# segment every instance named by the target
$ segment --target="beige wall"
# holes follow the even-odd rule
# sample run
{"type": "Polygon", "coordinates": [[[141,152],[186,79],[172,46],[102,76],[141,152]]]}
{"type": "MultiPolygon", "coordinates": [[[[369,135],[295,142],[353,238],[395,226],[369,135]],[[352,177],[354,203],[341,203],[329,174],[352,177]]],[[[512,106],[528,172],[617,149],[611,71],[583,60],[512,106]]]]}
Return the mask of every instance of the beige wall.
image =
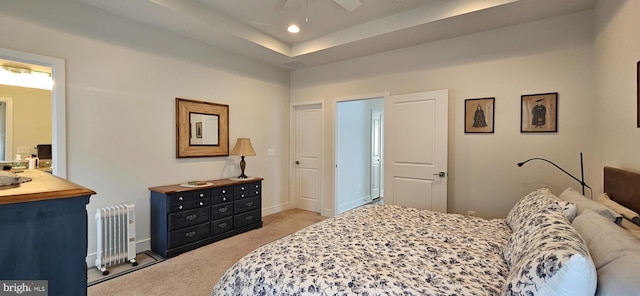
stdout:
{"type": "Polygon", "coordinates": [[[640,59],[640,12],[640,1],[634,0],[600,0],[597,6],[596,12],[596,33],[595,44],[596,60],[595,74],[597,85],[597,91],[596,112],[591,125],[596,133],[589,136],[589,143],[599,148],[598,159],[592,164],[594,171],[599,172],[594,182],[602,183],[602,166],[611,166],[640,172],[640,130],[637,126],[637,112],[638,108],[637,93],[637,64],[640,59]]]}
{"type": "Polygon", "coordinates": [[[39,144],[52,144],[52,132],[51,125],[52,121],[51,96],[51,91],[47,90],[19,87],[0,84],[0,97],[8,97],[13,99],[13,153],[13,158],[17,153],[17,146],[26,146],[30,147],[30,153],[20,153],[23,158],[37,152],[33,147],[39,144]]]}
{"type": "MultiPolygon", "coordinates": [[[[526,193],[543,186],[550,186],[556,194],[570,185],[578,188],[579,184],[547,164],[532,163],[520,169],[515,164],[531,157],[544,157],[552,160],[568,170],[579,174],[579,153],[584,152],[587,159],[592,157],[591,131],[587,127],[592,125],[593,105],[595,99],[593,77],[593,12],[585,12],[509,27],[323,66],[295,71],[291,80],[291,100],[295,103],[323,100],[325,104],[325,167],[332,167],[334,140],[332,99],[342,97],[356,97],[360,94],[383,92],[399,94],[449,88],[449,130],[448,207],[450,212],[463,213],[472,209],[481,217],[504,217],[513,204],[526,193]],[[558,133],[544,134],[520,134],[520,95],[559,92],[558,133]],[[464,134],[464,99],[496,97],[495,134],[464,134]]],[[[333,193],[333,170],[328,170],[325,181],[327,193],[333,193]]],[[[592,171],[585,171],[587,182],[594,180],[592,171]]],[[[327,195],[325,204],[331,208],[333,196],[327,195]]]]}
{"type": "Polygon", "coordinates": [[[239,156],[180,159],[175,158],[175,98],[179,97],[220,103],[229,105],[229,134],[231,145],[240,137],[250,137],[257,155],[247,158],[247,175],[263,177],[263,206],[265,215],[288,208],[288,181],[289,75],[287,71],[255,62],[230,53],[214,50],[209,46],[113,16],[75,1],[60,0],[54,1],[25,0],[21,1],[0,1],[0,47],[64,59],[66,64],[67,171],[68,179],[96,191],[87,208],[89,214],[88,257],[96,252],[96,226],[93,217],[96,208],[127,202],[136,203],[136,232],[140,250],[148,249],[150,235],[149,186],[183,183],[190,180],[209,180],[239,175],[239,156]],[[276,155],[267,156],[267,148],[275,148],[276,155]]]}

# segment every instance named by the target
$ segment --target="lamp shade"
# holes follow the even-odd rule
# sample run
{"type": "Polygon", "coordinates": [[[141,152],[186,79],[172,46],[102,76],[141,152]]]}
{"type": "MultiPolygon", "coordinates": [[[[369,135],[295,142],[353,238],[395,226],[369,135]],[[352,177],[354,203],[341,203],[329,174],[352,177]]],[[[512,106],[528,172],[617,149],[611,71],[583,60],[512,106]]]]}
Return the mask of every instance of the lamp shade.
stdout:
{"type": "Polygon", "coordinates": [[[236,143],[234,147],[230,153],[231,155],[250,156],[255,156],[256,154],[252,146],[249,138],[238,138],[236,143]]]}

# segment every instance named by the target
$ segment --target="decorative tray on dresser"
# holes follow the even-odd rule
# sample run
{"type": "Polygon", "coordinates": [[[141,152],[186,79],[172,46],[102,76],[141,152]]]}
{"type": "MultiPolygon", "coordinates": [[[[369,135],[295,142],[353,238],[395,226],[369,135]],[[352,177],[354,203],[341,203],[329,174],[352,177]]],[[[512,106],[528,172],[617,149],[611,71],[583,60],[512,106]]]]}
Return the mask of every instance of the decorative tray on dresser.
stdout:
{"type": "Polygon", "coordinates": [[[239,180],[222,179],[206,181],[203,186],[189,186],[184,184],[150,187],[151,197],[151,250],[165,258],[173,257],[179,254],[231,236],[262,227],[261,198],[261,185],[263,178],[255,178],[239,180]]]}

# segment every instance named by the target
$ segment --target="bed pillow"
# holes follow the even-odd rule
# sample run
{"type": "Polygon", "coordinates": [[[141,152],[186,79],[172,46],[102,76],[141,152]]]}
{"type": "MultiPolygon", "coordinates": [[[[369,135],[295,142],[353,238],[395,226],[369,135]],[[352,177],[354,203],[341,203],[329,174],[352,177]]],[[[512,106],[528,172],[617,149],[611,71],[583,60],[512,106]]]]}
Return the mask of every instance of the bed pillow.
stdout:
{"type": "Polygon", "coordinates": [[[640,254],[640,241],[629,234],[626,230],[619,226],[612,223],[606,218],[590,210],[587,210],[577,217],[572,224],[575,229],[579,232],[586,242],[595,265],[597,269],[601,268],[612,261],[624,255],[629,252],[635,252],[640,254]]]}
{"type": "Polygon", "coordinates": [[[547,188],[540,188],[530,193],[519,200],[513,207],[508,214],[505,221],[514,232],[525,224],[529,223],[534,215],[541,212],[560,211],[560,207],[557,201],[557,197],[547,188]]]}
{"type": "Polygon", "coordinates": [[[570,222],[572,222],[577,215],[578,208],[577,207],[574,203],[567,201],[565,201],[558,199],[558,203],[561,208],[564,215],[568,220],[570,222]]]}
{"type": "Polygon", "coordinates": [[[596,294],[597,296],[622,295],[635,295],[640,289],[640,281],[636,280],[640,277],[640,241],[618,226],[612,223],[606,218],[592,211],[587,210],[576,218],[573,223],[574,228],[582,235],[586,242],[598,273],[598,284],[596,294]]]}
{"type": "Polygon", "coordinates": [[[585,242],[582,238],[570,224],[560,211],[545,213],[541,212],[534,215],[531,220],[536,222],[529,223],[514,232],[509,242],[511,254],[505,254],[512,258],[509,275],[506,280],[502,295],[593,295],[596,289],[597,278],[596,271],[585,242]]]}
{"type": "Polygon", "coordinates": [[[574,190],[573,188],[569,187],[558,197],[562,200],[571,202],[577,205],[579,215],[583,212],[588,209],[593,211],[607,218],[620,226],[623,217],[619,214],[607,207],[599,203],[585,197],[581,194],[574,190]]]}
{"type": "Polygon", "coordinates": [[[634,211],[631,210],[621,205],[615,201],[610,199],[610,197],[605,193],[603,193],[594,199],[596,202],[600,203],[618,213],[635,224],[640,226],[640,215],[634,211]]]}

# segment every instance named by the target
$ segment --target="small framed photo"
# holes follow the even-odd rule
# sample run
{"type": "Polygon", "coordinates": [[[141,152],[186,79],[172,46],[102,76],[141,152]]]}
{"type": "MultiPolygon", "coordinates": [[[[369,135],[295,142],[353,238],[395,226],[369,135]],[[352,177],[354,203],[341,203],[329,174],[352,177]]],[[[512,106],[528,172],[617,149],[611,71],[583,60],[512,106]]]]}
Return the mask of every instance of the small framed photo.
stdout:
{"type": "Polygon", "coordinates": [[[491,97],[492,98],[466,99],[465,102],[465,133],[494,133],[495,98],[491,97]]]}
{"type": "Polygon", "coordinates": [[[540,132],[557,132],[557,120],[558,116],[557,112],[558,100],[558,93],[547,93],[543,94],[523,95],[521,97],[521,133],[540,132]]]}
{"type": "Polygon", "coordinates": [[[196,131],[196,138],[202,138],[202,122],[197,122],[195,123],[196,131]]]}

